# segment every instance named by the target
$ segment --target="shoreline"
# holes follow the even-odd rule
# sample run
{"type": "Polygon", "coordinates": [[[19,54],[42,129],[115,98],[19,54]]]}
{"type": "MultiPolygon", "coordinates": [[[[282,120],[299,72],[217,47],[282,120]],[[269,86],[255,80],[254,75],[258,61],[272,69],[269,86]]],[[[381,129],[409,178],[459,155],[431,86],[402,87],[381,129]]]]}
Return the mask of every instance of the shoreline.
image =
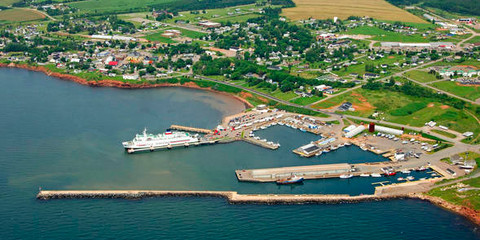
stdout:
{"type": "Polygon", "coordinates": [[[426,201],[434,205],[462,216],[466,218],[473,223],[478,226],[480,226],[480,210],[475,210],[475,209],[464,206],[457,205],[449,202],[439,197],[431,196],[424,193],[410,193],[408,198],[421,200],[426,201]]]}
{"type": "Polygon", "coordinates": [[[85,86],[94,87],[108,87],[124,89],[147,89],[151,88],[174,87],[179,87],[202,90],[224,95],[231,97],[243,103],[246,109],[254,107],[252,104],[245,99],[239,96],[225,92],[220,91],[210,88],[206,88],[198,86],[195,82],[188,82],[184,84],[176,83],[169,83],[151,84],[145,83],[139,84],[135,84],[124,82],[117,80],[109,80],[89,81],[83,78],[76,76],[68,74],[53,72],[42,66],[32,66],[27,64],[23,64],[9,63],[11,64],[0,63],[0,68],[14,68],[27,70],[31,71],[44,73],[45,75],[57,78],[63,80],[71,81],[85,86]]]}

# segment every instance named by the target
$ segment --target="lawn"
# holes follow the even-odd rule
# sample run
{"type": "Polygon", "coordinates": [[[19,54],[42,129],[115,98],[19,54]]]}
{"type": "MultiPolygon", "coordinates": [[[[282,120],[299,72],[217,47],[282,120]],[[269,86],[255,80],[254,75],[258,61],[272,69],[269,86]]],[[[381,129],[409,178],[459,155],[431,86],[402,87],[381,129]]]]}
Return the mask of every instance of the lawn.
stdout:
{"type": "Polygon", "coordinates": [[[386,20],[425,23],[425,21],[420,18],[389,3],[383,0],[338,0],[334,1],[324,0],[293,0],[297,7],[283,9],[282,11],[285,16],[293,20],[307,19],[310,17],[317,19],[324,19],[338,17],[341,19],[345,19],[351,16],[367,16],[378,19],[386,20]]]}
{"type": "Polygon", "coordinates": [[[356,90],[343,94],[314,105],[315,108],[323,109],[337,106],[344,102],[348,101],[352,103],[356,111],[352,112],[341,112],[345,114],[363,117],[369,117],[376,111],[381,112],[380,117],[386,121],[413,126],[418,127],[424,126],[425,123],[434,120],[440,125],[446,126],[455,131],[462,133],[468,131],[472,131],[477,135],[480,131],[480,127],[474,118],[463,111],[427,99],[409,96],[397,92],[385,91],[377,91],[361,89],[356,90]],[[421,109],[417,107],[411,114],[396,116],[391,114],[403,108],[409,108],[414,104],[423,102],[428,103],[427,107],[421,109]]]}
{"type": "Polygon", "coordinates": [[[41,19],[45,18],[46,17],[42,14],[36,11],[23,9],[10,9],[6,10],[0,11],[0,21],[13,21],[11,22],[18,21],[29,21],[41,19]]]}
{"type": "Polygon", "coordinates": [[[181,31],[182,35],[183,36],[195,39],[198,38],[202,37],[208,34],[206,34],[206,33],[194,31],[181,28],[170,28],[168,29],[173,29],[181,31]]]}
{"type": "Polygon", "coordinates": [[[322,99],[322,97],[314,96],[312,97],[300,97],[292,100],[289,102],[294,103],[299,105],[303,105],[303,106],[311,104],[322,99]]]}
{"type": "Polygon", "coordinates": [[[449,81],[441,81],[443,82],[438,82],[431,84],[433,86],[442,90],[449,92],[458,96],[466,98],[475,101],[476,99],[480,98],[480,87],[478,86],[470,86],[460,85],[455,82],[449,81]]]}
{"type": "Polygon", "coordinates": [[[439,80],[432,74],[427,73],[429,72],[418,70],[414,70],[404,73],[404,75],[420,82],[429,82],[439,80]]]}
{"type": "Polygon", "coordinates": [[[387,42],[429,42],[429,39],[418,34],[411,35],[407,35],[400,33],[388,31],[372,26],[361,26],[341,33],[344,34],[354,34],[369,35],[373,37],[369,39],[378,41],[387,42]]]}
{"type": "Polygon", "coordinates": [[[380,74],[381,76],[385,76],[390,74],[394,71],[401,69],[398,67],[393,66],[393,64],[393,63],[398,62],[401,64],[405,62],[404,57],[403,55],[394,55],[390,56],[386,56],[383,58],[376,60],[369,60],[364,57],[356,60],[360,63],[355,65],[350,65],[347,69],[343,68],[340,70],[334,71],[332,72],[336,74],[339,76],[345,76],[350,74],[351,73],[356,73],[362,76],[365,72],[365,65],[368,64],[372,64],[376,66],[383,64],[385,64],[392,65],[391,68],[387,69],[388,74],[380,74]]]}

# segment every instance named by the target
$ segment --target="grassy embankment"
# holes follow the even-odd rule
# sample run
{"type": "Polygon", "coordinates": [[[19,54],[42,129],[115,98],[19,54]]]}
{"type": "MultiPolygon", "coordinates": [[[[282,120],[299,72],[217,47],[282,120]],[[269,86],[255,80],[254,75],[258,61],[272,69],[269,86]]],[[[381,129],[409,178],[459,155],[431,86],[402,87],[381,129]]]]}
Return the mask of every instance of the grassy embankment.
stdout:
{"type": "MultiPolygon", "coordinates": [[[[429,195],[439,197],[451,203],[458,205],[472,208],[476,210],[480,210],[480,178],[478,177],[476,178],[468,179],[457,183],[446,186],[438,187],[431,190],[427,193],[429,195]]],[[[470,152],[469,153],[467,158],[465,153],[460,154],[460,156],[467,160],[475,160],[477,164],[477,168],[470,174],[474,174],[479,171],[478,166],[480,163],[480,153],[470,152]]],[[[449,162],[449,159],[445,159],[445,161],[449,162]]],[[[447,181],[443,181],[439,183],[444,183],[447,181]]]]}

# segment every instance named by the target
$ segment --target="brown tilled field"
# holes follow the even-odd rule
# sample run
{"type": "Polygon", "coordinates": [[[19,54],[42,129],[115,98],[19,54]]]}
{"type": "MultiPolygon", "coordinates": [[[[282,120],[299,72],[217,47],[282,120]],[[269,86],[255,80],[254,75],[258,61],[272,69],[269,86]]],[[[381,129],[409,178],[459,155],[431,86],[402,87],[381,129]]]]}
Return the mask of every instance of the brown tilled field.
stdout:
{"type": "Polygon", "coordinates": [[[44,15],[39,12],[33,10],[25,9],[10,9],[6,10],[0,11],[0,21],[29,21],[34,20],[41,19],[45,18],[45,15],[44,15]]]}
{"type": "Polygon", "coordinates": [[[409,22],[425,22],[424,20],[383,0],[294,0],[296,7],[283,9],[283,15],[292,20],[308,19],[308,18],[312,17],[316,19],[324,19],[336,17],[344,20],[350,16],[368,16],[376,19],[409,22]]]}

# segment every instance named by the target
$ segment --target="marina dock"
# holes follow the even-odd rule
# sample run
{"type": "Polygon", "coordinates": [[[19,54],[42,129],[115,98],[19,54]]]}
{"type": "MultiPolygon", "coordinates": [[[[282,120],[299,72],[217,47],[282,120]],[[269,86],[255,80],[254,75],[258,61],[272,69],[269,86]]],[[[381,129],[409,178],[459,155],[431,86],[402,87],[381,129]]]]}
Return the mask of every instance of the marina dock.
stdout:
{"type": "Polygon", "coordinates": [[[341,163],[339,164],[327,164],[321,165],[299,166],[292,167],[272,168],[262,169],[240,170],[235,171],[237,177],[239,181],[258,182],[273,182],[283,178],[290,177],[291,175],[295,175],[307,179],[334,178],[336,178],[343,174],[346,174],[350,172],[352,168],[350,164],[341,163]]]}
{"type": "Polygon", "coordinates": [[[275,144],[273,144],[263,141],[248,137],[247,137],[240,139],[242,140],[249,143],[262,147],[273,150],[277,149],[279,146],[275,144]]]}
{"type": "Polygon", "coordinates": [[[205,129],[201,128],[190,127],[178,125],[172,125],[171,124],[170,129],[177,130],[192,132],[202,133],[206,134],[210,134],[214,132],[213,131],[209,129],[205,129]]]}

